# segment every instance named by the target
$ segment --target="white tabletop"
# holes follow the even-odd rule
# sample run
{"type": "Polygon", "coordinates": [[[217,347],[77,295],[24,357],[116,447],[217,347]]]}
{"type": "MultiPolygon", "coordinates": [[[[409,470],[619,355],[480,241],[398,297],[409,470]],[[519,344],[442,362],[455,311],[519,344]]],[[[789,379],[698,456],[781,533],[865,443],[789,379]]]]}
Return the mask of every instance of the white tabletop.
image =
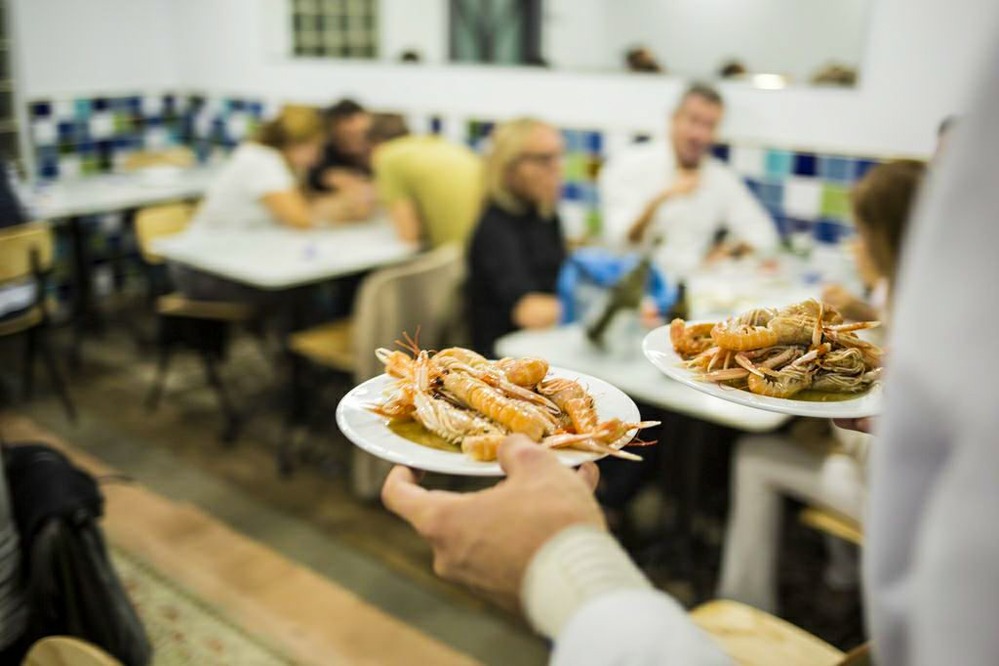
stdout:
{"type": "Polygon", "coordinates": [[[549,363],[594,376],[610,383],[634,398],[651,405],[714,423],[750,432],[768,432],[784,424],[790,417],[780,414],[734,404],[689,388],[664,376],[645,359],[640,349],[640,340],[636,341],[634,352],[624,356],[599,351],[588,342],[581,327],[572,325],[541,331],[519,331],[500,338],[495,346],[500,356],[534,356],[546,359],[549,363]]]}
{"type": "Polygon", "coordinates": [[[172,200],[200,197],[204,193],[218,172],[218,167],[200,166],[170,171],[146,170],[123,174],[111,174],[64,180],[36,187],[36,191],[30,206],[34,215],[41,219],[54,219],[95,214],[140,207],[172,200]]]}
{"type": "Polygon", "coordinates": [[[214,275],[264,290],[282,290],[332,279],[400,262],[414,255],[418,249],[416,245],[400,242],[391,226],[384,220],[346,224],[335,228],[305,231],[276,226],[272,228],[236,231],[216,231],[194,230],[175,236],[154,241],[153,249],[165,258],[214,275]]]}

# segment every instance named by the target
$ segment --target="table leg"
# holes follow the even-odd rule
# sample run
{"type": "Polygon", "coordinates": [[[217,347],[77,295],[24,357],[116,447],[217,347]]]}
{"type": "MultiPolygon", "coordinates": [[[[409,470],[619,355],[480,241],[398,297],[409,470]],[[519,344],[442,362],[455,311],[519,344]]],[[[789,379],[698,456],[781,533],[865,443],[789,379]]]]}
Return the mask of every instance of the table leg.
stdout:
{"type": "Polygon", "coordinates": [[[294,465],[293,454],[294,440],[297,429],[305,425],[308,414],[305,382],[307,370],[306,360],[291,351],[288,342],[290,334],[305,327],[308,298],[313,293],[311,287],[289,292],[287,299],[281,301],[287,304],[281,325],[286,330],[280,331],[285,344],[285,355],[288,368],[289,385],[286,397],[288,401],[286,413],[285,431],[280,441],[277,458],[278,473],[285,477],[290,476],[294,465]]]}
{"type": "Polygon", "coordinates": [[[72,314],[73,340],[70,357],[71,366],[75,369],[80,368],[82,340],[86,330],[92,323],[90,319],[93,311],[93,297],[90,260],[87,235],[82,218],[77,216],[67,219],[67,227],[69,231],[73,280],[72,295],[73,293],[72,314]]]}

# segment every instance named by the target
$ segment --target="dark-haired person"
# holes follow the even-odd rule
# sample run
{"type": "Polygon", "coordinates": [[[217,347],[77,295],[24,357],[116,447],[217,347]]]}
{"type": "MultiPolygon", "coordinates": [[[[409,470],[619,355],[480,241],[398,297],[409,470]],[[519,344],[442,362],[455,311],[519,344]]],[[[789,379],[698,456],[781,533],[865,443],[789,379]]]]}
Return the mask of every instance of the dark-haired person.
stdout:
{"type": "Polygon", "coordinates": [[[18,663],[26,646],[21,642],[27,632],[29,610],[25,593],[22,569],[22,557],[19,537],[12,513],[4,465],[0,464],[0,663],[18,663]]]}
{"type": "Polygon", "coordinates": [[[437,135],[412,135],[402,117],[394,114],[376,114],[368,137],[372,147],[372,163],[379,200],[387,211],[401,239],[434,248],[451,243],[465,244],[482,208],[483,167],[481,158],[466,146],[452,143],[437,135]]]}
{"type": "Polygon", "coordinates": [[[665,73],[663,68],[658,61],[650,49],[646,46],[637,46],[628,50],[625,54],[625,63],[629,72],[642,73],[665,73]]]}
{"type": "Polygon", "coordinates": [[[658,237],[662,242],[656,252],[657,262],[668,275],[686,275],[710,255],[737,254],[753,250],[766,252],[775,248],[779,240],[775,224],[735,171],[709,154],[725,111],[723,101],[717,90],[703,84],[694,84],[685,91],[672,115],[667,143],[652,142],[634,146],[611,158],[601,171],[599,182],[607,238],[612,241],[626,239],[632,243],[644,243],[658,237]],[[725,237],[725,245],[718,247],[719,237],[725,237]]]}
{"type": "Polygon", "coordinates": [[[373,116],[362,106],[352,99],[343,99],[326,109],[323,114],[327,133],[327,141],[320,159],[309,174],[309,185],[313,190],[323,192],[338,191],[345,188],[368,186],[371,174],[370,161],[370,146],[368,138],[373,116]]]}

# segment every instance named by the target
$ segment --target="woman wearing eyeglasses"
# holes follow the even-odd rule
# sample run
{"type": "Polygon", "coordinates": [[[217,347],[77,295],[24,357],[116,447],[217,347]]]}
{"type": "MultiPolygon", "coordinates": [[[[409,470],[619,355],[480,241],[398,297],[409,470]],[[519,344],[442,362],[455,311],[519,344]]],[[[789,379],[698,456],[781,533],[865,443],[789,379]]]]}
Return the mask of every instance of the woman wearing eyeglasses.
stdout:
{"type": "Polygon", "coordinates": [[[469,277],[467,292],[473,344],[480,353],[493,357],[495,341],[504,334],[520,329],[546,328],[557,324],[562,313],[555,293],[558,271],[566,255],[560,222],[556,212],[561,190],[563,145],[560,133],[554,128],[536,119],[522,118],[502,124],[494,131],[485,169],[486,200],[483,212],[473,235],[468,255],[469,277]]]}

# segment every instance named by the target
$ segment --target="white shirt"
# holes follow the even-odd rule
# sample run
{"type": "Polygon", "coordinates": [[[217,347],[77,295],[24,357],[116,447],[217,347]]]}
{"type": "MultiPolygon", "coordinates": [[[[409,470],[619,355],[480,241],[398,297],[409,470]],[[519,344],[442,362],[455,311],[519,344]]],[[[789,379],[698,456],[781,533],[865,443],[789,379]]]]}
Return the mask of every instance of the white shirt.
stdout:
{"type": "Polygon", "coordinates": [[[258,143],[248,142],[237,147],[210,186],[192,221],[192,228],[199,230],[234,230],[270,227],[278,223],[263,202],[262,197],[268,194],[288,191],[294,188],[296,183],[295,177],[286,161],[278,150],[258,143]]]}
{"type": "MultiPolygon", "coordinates": [[[[878,666],[999,665],[999,635],[994,626],[999,613],[999,528],[994,517],[999,509],[999,389],[999,355],[991,353],[999,320],[994,290],[999,281],[999,225],[994,223],[999,202],[999,39],[974,112],[965,116],[914,217],[898,283],[882,429],[872,454],[864,555],[866,611],[878,666]]],[[[544,545],[529,565],[522,596],[528,617],[537,629],[556,638],[554,664],[678,664],[694,666],[724,662],[716,647],[667,596],[635,578],[641,576],[610,536],[590,528],[568,528],[544,545]]]]}
{"type": "MultiPolygon", "coordinates": [[[[656,254],[657,265],[669,275],[686,275],[700,263],[711,247],[717,230],[728,229],[727,241],[744,242],[762,252],[773,251],[779,240],[775,224],[738,175],[723,163],[711,156],[701,161],[699,185],[692,193],[669,200],[659,207],[645,235],[646,239],[663,238],[656,254]]],[[[625,242],[630,229],[652,199],[677,179],[677,164],[672,146],[662,142],[653,142],[634,146],[609,160],[600,173],[599,184],[606,240],[614,244],[625,242]]]]}

